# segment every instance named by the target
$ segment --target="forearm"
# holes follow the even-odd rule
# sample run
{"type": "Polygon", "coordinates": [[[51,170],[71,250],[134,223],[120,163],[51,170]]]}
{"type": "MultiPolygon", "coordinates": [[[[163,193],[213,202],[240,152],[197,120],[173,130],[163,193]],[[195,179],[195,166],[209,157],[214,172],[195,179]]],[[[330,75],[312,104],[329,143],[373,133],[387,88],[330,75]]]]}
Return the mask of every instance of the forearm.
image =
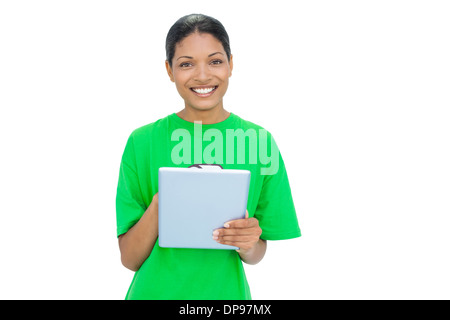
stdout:
{"type": "Polygon", "coordinates": [[[123,265],[130,270],[137,271],[150,254],[158,236],[158,200],[156,195],[152,201],[152,202],[138,222],[124,234],[119,237],[119,246],[121,254],[121,260],[123,265]]]}
{"type": "Polygon", "coordinates": [[[267,241],[262,239],[259,239],[259,240],[252,248],[248,249],[244,249],[236,250],[239,254],[242,261],[248,264],[254,264],[252,265],[259,263],[263,258],[265,254],[267,246],[267,241]]]}

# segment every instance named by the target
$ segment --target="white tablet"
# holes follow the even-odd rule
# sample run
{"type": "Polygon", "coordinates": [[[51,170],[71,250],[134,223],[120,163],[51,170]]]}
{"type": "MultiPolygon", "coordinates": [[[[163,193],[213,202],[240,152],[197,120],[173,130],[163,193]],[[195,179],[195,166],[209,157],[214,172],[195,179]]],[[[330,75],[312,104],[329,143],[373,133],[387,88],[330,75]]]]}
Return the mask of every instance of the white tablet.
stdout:
{"type": "Polygon", "coordinates": [[[238,249],[237,247],[220,244],[212,239],[212,234],[215,229],[222,228],[225,222],[232,220],[245,218],[250,180],[250,170],[239,170],[223,169],[219,166],[213,165],[195,165],[195,167],[185,168],[175,168],[163,167],[159,169],[158,213],[159,247],[218,249],[238,249]]]}

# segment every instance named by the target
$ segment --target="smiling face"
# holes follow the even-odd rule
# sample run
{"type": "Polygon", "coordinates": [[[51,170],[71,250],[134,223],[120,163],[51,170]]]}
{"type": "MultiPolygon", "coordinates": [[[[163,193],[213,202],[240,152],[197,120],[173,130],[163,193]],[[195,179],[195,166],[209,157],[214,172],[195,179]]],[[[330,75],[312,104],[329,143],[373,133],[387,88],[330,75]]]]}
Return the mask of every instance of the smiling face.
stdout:
{"type": "Polygon", "coordinates": [[[223,97],[227,91],[229,78],[232,72],[232,55],[229,62],[226,53],[221,42],[209,33],[199,33],[195,32],[185,38],[176,45],[175,53],[172,62],[172,68],[166,60],[166,66],[170,79],[175,83],[180,96],[184,99],[186,108],[192,108],[198,111],[204,111],[211,110],[215,108],[223,108],[223,97]]]}

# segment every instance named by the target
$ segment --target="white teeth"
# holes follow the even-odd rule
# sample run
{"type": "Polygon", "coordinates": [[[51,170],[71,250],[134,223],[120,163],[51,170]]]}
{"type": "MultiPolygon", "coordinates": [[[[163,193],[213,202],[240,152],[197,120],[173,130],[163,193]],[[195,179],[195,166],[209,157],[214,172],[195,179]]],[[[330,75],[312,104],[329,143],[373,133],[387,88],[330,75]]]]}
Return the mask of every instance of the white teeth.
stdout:
{"type": "Polygon", "coordinates": [[[216,87],[213,87],[209,88],[193,88],[191,89],[197,93],[202,94],[206,94],[212,92],[215,88],[216,87]]]}

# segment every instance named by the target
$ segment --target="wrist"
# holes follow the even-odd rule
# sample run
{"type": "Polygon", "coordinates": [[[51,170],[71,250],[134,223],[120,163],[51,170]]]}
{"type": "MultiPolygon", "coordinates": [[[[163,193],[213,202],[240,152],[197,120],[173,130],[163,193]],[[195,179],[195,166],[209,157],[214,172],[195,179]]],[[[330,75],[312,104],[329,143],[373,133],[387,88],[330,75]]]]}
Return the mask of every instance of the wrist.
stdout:
{"type": "Polygon", "coordinates": [[[266,241],[262,239],[259,239],[253,246],[247,249],[243,249],[241,248],[235,251],[239,252],[238,253],[242,261],[248,264],[256,264],[261,261],[265,254],[266,248],[266,241]]]}

